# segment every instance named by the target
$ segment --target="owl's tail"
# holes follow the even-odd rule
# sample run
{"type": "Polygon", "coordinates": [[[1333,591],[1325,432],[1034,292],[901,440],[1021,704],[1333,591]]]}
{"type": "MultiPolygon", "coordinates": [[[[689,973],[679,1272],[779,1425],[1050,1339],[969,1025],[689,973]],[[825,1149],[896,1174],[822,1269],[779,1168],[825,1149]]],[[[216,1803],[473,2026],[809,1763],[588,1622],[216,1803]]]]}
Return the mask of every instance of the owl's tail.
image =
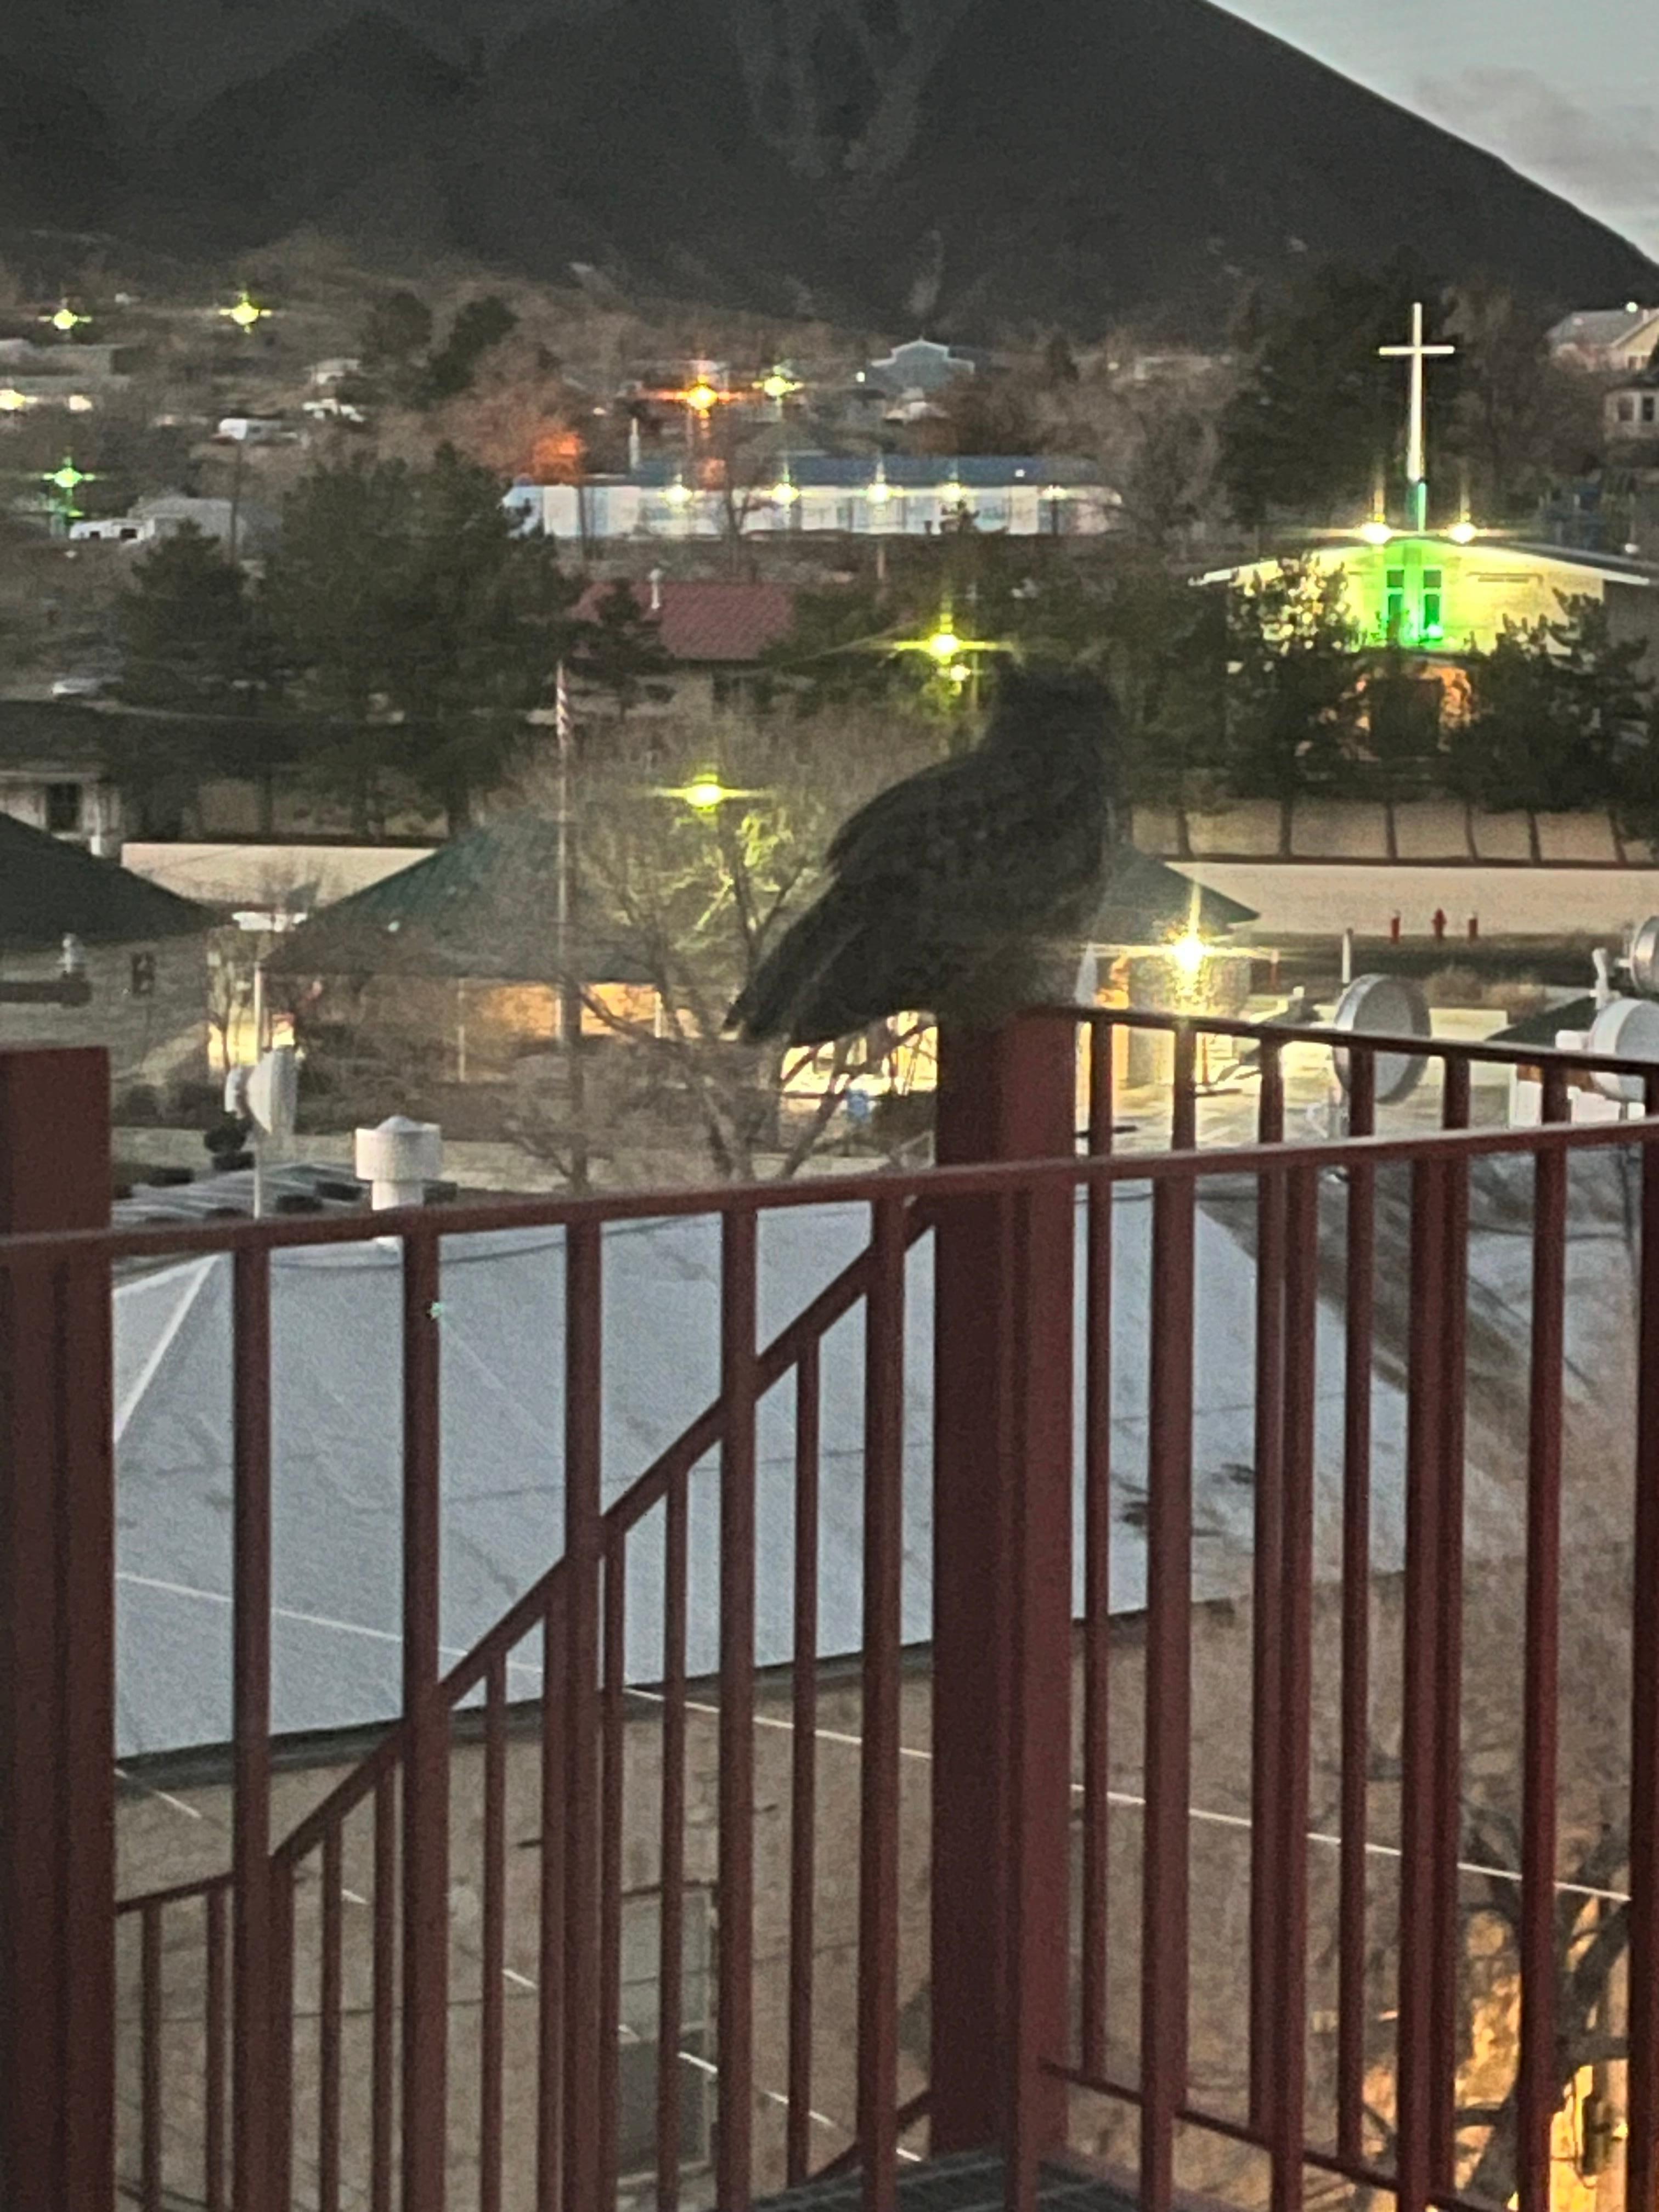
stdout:
{"type": "Polygon", "coordinates": [[[848,1005],[846,978],[838,973],[856,933],[844,898],[835,887],[795,920],[764,959],[728,1012],[726,1026],[749,1042],[781,1041],[805,1045],[828,1042],[858,1027],[871,1017],[848,1005]]]}

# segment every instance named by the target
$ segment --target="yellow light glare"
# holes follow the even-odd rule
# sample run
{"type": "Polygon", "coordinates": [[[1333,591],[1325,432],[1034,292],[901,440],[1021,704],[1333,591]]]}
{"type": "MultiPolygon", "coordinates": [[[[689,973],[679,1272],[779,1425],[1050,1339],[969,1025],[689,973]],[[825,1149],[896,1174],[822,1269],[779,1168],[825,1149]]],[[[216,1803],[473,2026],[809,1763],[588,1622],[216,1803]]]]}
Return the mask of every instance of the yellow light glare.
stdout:
{"type": "Polygon", "coordinates": [[[801,496],[798,488],[784,478],[773,486],[771,496],[776,503],[786,506],[794,503],[801,496]]]}
{"type": "Polygon", "coordinates": [[[87,395],[80,393],[71,393],[64,403],[70,412],[83,413],[91,411],[94,405],[92,398],[87,395]]]}
{"type": "Polygon", "coordinates": [[[1392,527],[1384,521],[1372,519],[1361,526],[1358,534],[1369,544],[1380,547],[1391,542],[1395,535],[1392,527]]]}
{"type": "Polygon", "coordinates": [[[947,626],[933,634],[926,641],[925,648],[932,657],[942,664],[952,662],[962,649],[962,640],[947,626]]]}
{"type": "Polygon", "coordinates": [[[1194,932],[1190,931],[1172,945],[1171,957],[1182,974],[1190,978],[1195,978],[1201,969],[1208,955],[1208,948],[1201,937],[1194,932]]]}
{"type": "Polygon", "coordinates": [[[686,504],[691,497],[691,493],[682,479],[678,478],[665,489],[665,497],[671,505],[681,507],[686,504]]]}
{"type": "Polygon", "coordinates": [[[52,326],[62,332],[67,332],[74,329],[82,319],[66,303],[52,314],[49,319],[52,326]]]}
{"type": "Polygon", "coordinates": [[[219,313],[235,323],[245,334],[250,334],[258,321],[268,316],[270,311],[255,304],[245,289],[234,306],[218,309],[219,313]]]}
{"type": "Polygon", "coordinates": [[[1459,522],[1449,532],[1451,540],[1461,546],[1467,546],[1474,542],[1479,534],[1476,526],[1466,520],[1459,522]]]}
{"type": "Polygon", "coordinates": [[[15,412],[22,410],[33,403],[27,396],[13,387],[0,388],[0,411],[15,412]]]}
{"type": "Polygon", "coordinates": [[[884,503],[890,500],[893,495],[891,488],[884,478],[878,477],[867,487],[867,496],[872,502],[884,503]]]}
{"type": "Polygon", "coordinates": [[[773,369],[761,382],[759,388],[765,397],[775,402],[781,401],[801,388],[799,382],[789,376],[787,371],[781,368],[773,369]]]}
{"type": "Polygon", "coordinates": [[[684,392],[684,397],[686,405],[699,415],[708,415],[718,403],[720,395],[705,381],[700,381],[684,392]]]}
{"type": "Polygon", "coordinates": [[[722,805],[728,795],[717,776],[708,772],[697,776],[678,793],[692,809],[700,813],[713,813],[722,805]]]}

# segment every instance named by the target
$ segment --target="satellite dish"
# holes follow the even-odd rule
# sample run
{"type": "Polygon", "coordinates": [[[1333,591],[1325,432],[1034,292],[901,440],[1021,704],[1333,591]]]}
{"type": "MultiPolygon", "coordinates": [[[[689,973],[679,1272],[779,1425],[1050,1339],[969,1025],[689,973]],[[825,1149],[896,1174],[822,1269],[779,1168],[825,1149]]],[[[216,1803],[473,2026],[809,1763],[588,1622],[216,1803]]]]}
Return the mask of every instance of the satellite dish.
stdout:
{"type": "MultiPolygon", "coordinates": [[[[1583,1049],[1589,1054],[1659,1062],[1659,1005],[1649,999],[1618,998],[1598,1010],[1586,1035],[1583,1049]]],[[[1591,1073],[1593,1086],[1605,1097],[1627,1101],[1642,1101],[1646,1083],[1640,1074],[1621,1075],[1607,1070],[1591,1073]]],[[[1656,927],[1652,922],[1644,925],[1644,930],[1656,927]]]]}
{"type": "MultiPolygon", "coordinates": [[[[1430,1012],[1422,988],[1412,979],[1394,975],[1373,975],[1355,978],[1343,992],[1332,1017],[1332,1027],[1360,1036],[1428,1038],[1431,1032],[1430,1012]]],[[[1377,1105],[1401,1103],[1418,1088],[1426,1070],[1425,1056],[1384,1053],[1375,1055],[1375,1097],[1377,1105]]],[[[1350,1089],[1349,1054],[1334,1049],[1333,1059],[1336,1079],[1346,1094],[1350,1089]]]]}
{"type": "Polygon", "coordinates": [[[265,1136],[282,1137],[293,1132],[297,1111],[297,1065],[294,1048],[284,1046],[267,1050],[248,1075],[244,1097],[244,1109],[258,1130],[265,1136]]]}
{"type": "Polygon", "coordinates": [[[1628,957],[1628,969],[1634,988],[1646,997],[1659,999],[1659,915],[1646,920],[1635,933],[1628,957]]]}

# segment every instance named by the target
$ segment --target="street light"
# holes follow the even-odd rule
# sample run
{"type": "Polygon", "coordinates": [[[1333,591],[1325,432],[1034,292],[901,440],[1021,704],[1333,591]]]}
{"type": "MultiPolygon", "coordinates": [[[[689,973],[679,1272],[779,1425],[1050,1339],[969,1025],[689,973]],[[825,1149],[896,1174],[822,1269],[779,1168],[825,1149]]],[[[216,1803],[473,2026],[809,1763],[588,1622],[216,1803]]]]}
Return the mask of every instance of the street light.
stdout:
{"type": "Polygon", "coordinates": [[[52,313],[41,315],[38,319],[67,337],[76,327],[88,323],[91,318],[76,312],[66,298],[52,313]]]}
{"type": "Polygon", "coordinates": [[[675,787],[653,787],[653,795],[678,800],[703,818],[714,817],[727,803],[763,796],[762,790],[725,786],[715,767],[699,768],[684,785],[675,787]]]}
{"type": "Polygon", "coordinates": [[[255,303],[245,285],[234,306],[219,307],[218,315],[232,320],[245,335],[250,335],[260,320],[269,318],[271,311],[255,303]]]}

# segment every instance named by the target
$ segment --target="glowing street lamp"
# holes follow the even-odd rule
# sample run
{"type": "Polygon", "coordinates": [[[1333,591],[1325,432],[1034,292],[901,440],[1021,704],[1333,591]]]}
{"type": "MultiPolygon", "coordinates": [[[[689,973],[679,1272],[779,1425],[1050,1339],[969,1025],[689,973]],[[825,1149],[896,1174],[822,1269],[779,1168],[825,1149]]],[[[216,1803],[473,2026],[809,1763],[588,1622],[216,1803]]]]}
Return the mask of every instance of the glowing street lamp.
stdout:
{"type": "Polygon", "coordinates": [[[96,479],[91,473],[79,471],[71,457],[66,456],[58,471],[43,475],[42,480],[70,498],[82,483],[96,479]]]}
{"type": "Polygon", "coordinates": [[[1170,956],[1183,975],[1190,979],[1197,978],[1209,954],[1210,948],[1194,929],[1190,929],[1170,945],[1170,956]]]}
{"type": "Polygon", "coordinates": [[[698,769],[683,787],[653,787],[655,795],[679,801],[706,819],[713,819],[727,803],[764,795],[760,790],[738,788],[725,786],[716,768],[709,767],[698,769]]]}
{"type": "Polygon", "coordinates": [[[220,316],[231,320],[246,335],[250,335],[260,320],[270,318],[271,311],[255,303],[244,285],[234,306],[220,307],[217,311],[220,316]]]}
{"type": "Polygon", "coordinates": [[[20,412],[34,404],[28,396],[13,387],[0,387],[0,411],[9,413],[20,412]]]}
{"type": "Polygon", "coordinates": [[[89,322],[91,319],[76,312],[65,298],[53,313],[40,316],[39,319],[66,337],[76,328],[89,322]]]}
{"type": "Polygon", "coordinates": [[[791,396],[803,388],[800,381],[792,377],[786,364],[778,363],[761,380],[757,387],[765,398],[780,406],[791,396]]]}
{"type": "Polygon", "coordinates": [[[721,396],[706,380],[700,379],[681,395],[686,406],[697,416],[706,419],[719,403],[721,396]]]}

